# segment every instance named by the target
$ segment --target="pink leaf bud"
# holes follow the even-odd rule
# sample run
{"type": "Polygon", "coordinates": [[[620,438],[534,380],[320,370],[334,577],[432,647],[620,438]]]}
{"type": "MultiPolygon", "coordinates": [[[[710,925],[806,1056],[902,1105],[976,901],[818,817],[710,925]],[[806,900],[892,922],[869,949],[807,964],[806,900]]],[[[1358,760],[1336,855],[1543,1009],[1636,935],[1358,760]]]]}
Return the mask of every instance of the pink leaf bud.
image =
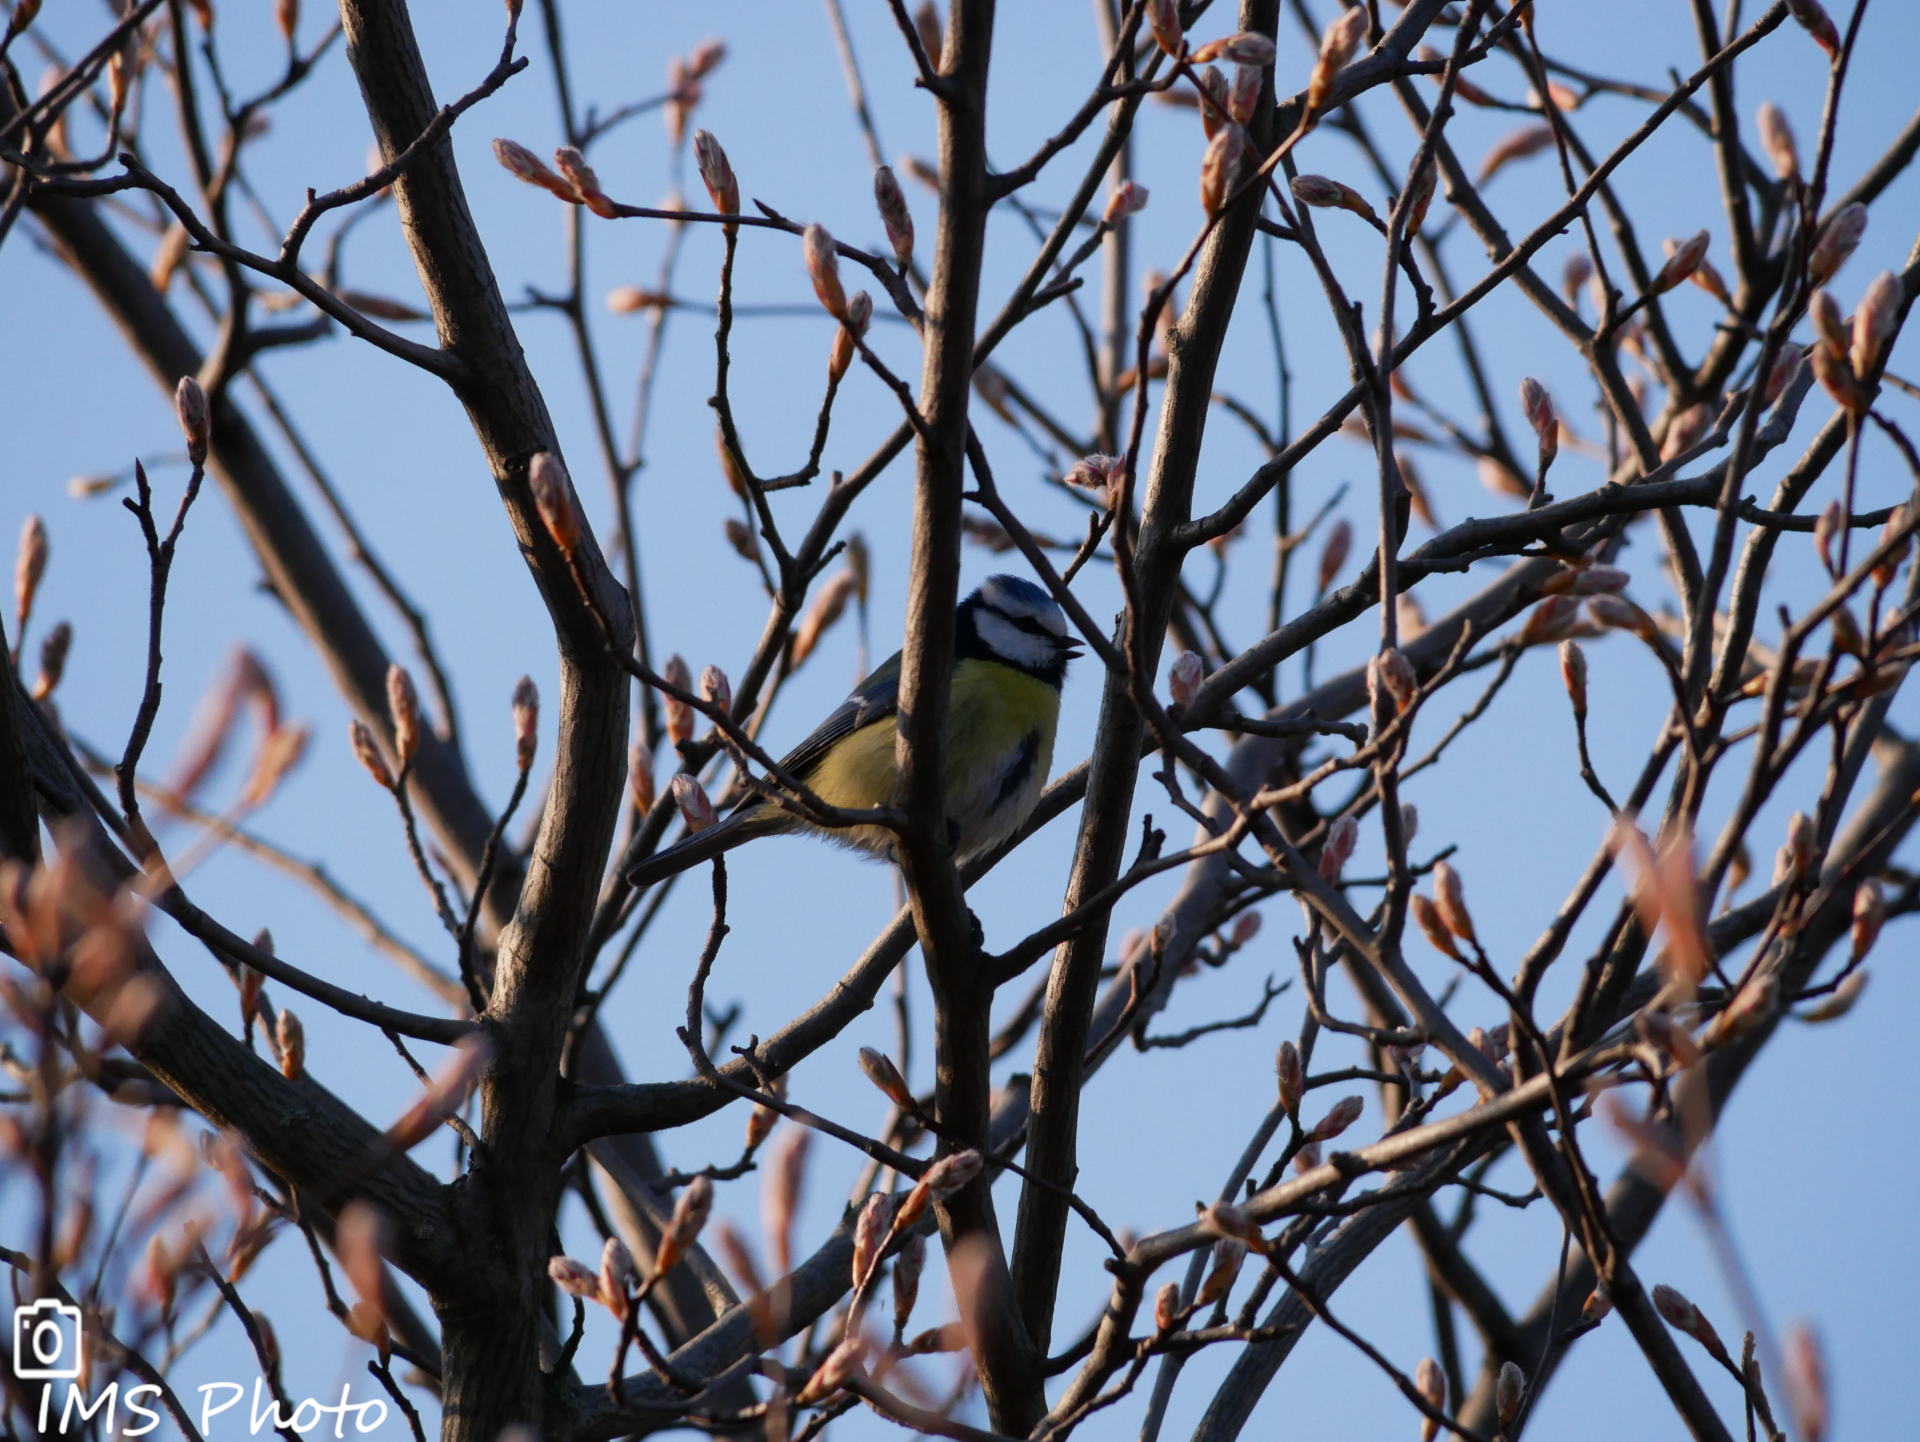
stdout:
{"type": "Polygon", "coordinates": [[[609,1297],[624,1296],[636,1275],[636,1267],[630,1251],[618,1237],[608,1237],[603,1247],[598,1283],[602,1294],[609,1297]]]}
{"type": "Polygon", "coordinates": [[[942,63],[944,43],[943,28],[937,8],[932,0],[924,0],[914,11],[913,18],[916,33],[933,69],[938,72],[942,63]]]}
{"type": "MultiPolygon", "coordinates": [[[[1414,1384],[1423,1399],[1437,1411],[1445,1410],[1447,1389],[1445,1374],[1436,1360],[1431,1357],[1423,1357],[1415,1370],[1414,1384]]],[[[1439,1423],[1430,1417],[1422,1417],[1422,1442],[1433,1442],[1439,1430],[1439,1423]]]]}
{"type": "Polygon", "coordinates": [[[1066,471],[1062,477],[1063,482],[1070,486],[1107,494],[1124,471],[1124,458],[1102,454],[1091,454],[1076,460],[1066,471]]]}
{"type": "Polygon", "coordinates": [[[1214,1245],[1212,1269],[1196,1297],[1196,1306],[1203,1308],[1221,1302],[1229,1295],[1244,1261],[1247,1251],[1246,1243],[1236,1238],[1223,1238],[1214,1245]]]}
{"type": "Polygon", "coordinates": [[[1179,0],[1146,0],[1146,20],[1156,43],[1170,57],[1180,59],[1184,45],[1183,30],[1179,16],[1179,0]]]}
{"type": "Polygon", "coordinates": [[[803,233],[803,258],[817,296],[825,309],[837,318],[845,320],[847,312],[847,298],[839,277],[837,252],[833,238],[825,228],[817,224],[810,224],[803,233]]]}
{"type": "Polygon", "coordinates": [[[1769,101],[1761,104],[1757,115],[1758,131],[1763,149],[1774,166],[1777,176],[1784,180],[1798,176],[1800,168],[1795,137],[1786,116],[1776,105],[1769,101]]]}
{"type": "Polygon", "coordinates": [[[1808,1324],[1796,1323],[1788,1330],[1783,1347],[1783,1372],[1786,1392],[1797,1423],[1798,1436],[1805,1442],[1823,1442],[1829,1426],[1830,1408],[1825,1360],[1818,1336],[1808,1324]]]}
{"type": "Polygon", "coordinates": [[[1472,919],[1464,901],[1463,887],[1458,873],[1444,861],[1437,864],[1434,871],[1435,901],[1441,919],[1453,935],[1471,944],[1478,944],[1472,919]]]}
{"type": "Polygon", "coordinates": [[[1799,1014],[1802,1021],[1820,1023],[1835,1020],[1846,1015],[1853,1008],[1868,981],[1868,973],[1864,970],[1855,970],[1846,974],[1825,1000],[1799,1014]]]}
{"type": "Polygon", "coordinates": [[[1584,652],[1577,642],[1570,639],[1560,643],[1559,656],[1562,679],[1570,698],[1576,717],[1584,718],[1587,712],[1587,664],[1584,652]]]}
{"type": "Polygon", "coordinates": [[[633,804],[637,811],[643,815],[650,812],[656,798],[656,790],[652,756],[644,741],[636,741],[630,752],[629,789],[633,804]]]}
{"type": "Polygon", "coordinates": [[[381,786],[389,790],[394,788],[394,780],[371,729],[362,721],[356,718],[350,722],[349,730],[351,744],[357,759],[381,786]]]}
{"type": "Polygon", "coordinates": [[[700,678],[700,696],[723,710],[730,709],[732,700],[730,684],[724,672],[718,666],[710,665],[703,669],[700,678]]]}
{"type": "Polygon", "coordinates": [[[1307,206],[1324,209],[1335,208],[1347,210],[1375,223],[1379,220],[1372,206],[1360,194],[1344,184],[1322,175],[1298,175],[1290,183],[1291,192],[1296,200],[1307,206]]]}
{"type": "Polygon", "coordinates": [[[1683,242],[1676,242],[1666,262],[1654,278],[1650,289],[1652,294],[1659,295],[1671,290],[1689,278],[1703,261],[1710,239],[1709,231],[1700,230],[1683,242]]]}
{"type": "Polygon", "coordinates": [[[1201,167],[1200,195],[1204,212],[1210,216],[1218,212],[1224,204],[1240,168],[1245,148],[1245,134],[1238,126],[1229,124],[1221,127],[1209,143],[1201,167]]]}
{"type": "Polygon", "coordinates": [[[1419,817],[1417,807],[1412,802],[1403,802],[1400,808],[1400,818],[1403,843],[1411,844],[1418,831],[1419,817]]]}
{"type": "Polygon", "coordinates": [[[1257,32],[1242,32],[1205,43],[1193,51],[1188,59],[1196,65],[1221,60],[1258,69],[1272,63],[1276,53],[1273,41],[1257,32]]]}
{"type": "Polygon", "coordinates": [[[1838,60],[1840,40],[1832,20],[1818,0],[1787,0],[1788,11],[1832,59],[1838,60]]]}
{"type": "Polygon", "coordinates": [[[935,1200],[944,1200],[961,1190],[979,1176],[984,1166],[984,1161],[978,1150],[968,1149],[945,1156],[934,1163],[923,1176],[922,1182],[935,1200]]]}
{"type": "Polygon", "coordinates": [[[913,219],[900,185],[891,168],[882,165],[874,173],[874,191],[876,203],[891,248],[899,266],[904,270],[912,256],[915,238],[913,219]]]}
{"type": "Polygon", "coordinates": [[[1855,377],[1865,381],[1878,360],[1885,344],[1897,327],[1903,292],[1900,282],[1891,272],[1882,271],[1870,284],[1853,317],[1850,359],[1855,377]]]}
{"type": "Polygon", "coordinates": [[[926,1252],[926,1239],[917,1232],[908,1236],[896,1252],[892,1276],[896,1330],[903,1331],[917,1300],[920,1279],[924,1268],[926,1252]]]}
{"type": "Polygon", "coordinates": [[[1586,603],[1589,614],[1596,623],[1604,627],[1629,631],[1651,644],[1656,644],[1658,633],[1652,618],[1640,607],[1620,596],[1605,593],[1590,596],[1586,603]]]}
{"type": "Polygon", "coordinates": [[[41,643],[39,673],[31,693],[35,701],[45,700],[56,690],[62,678],[73,635],[72,625],[64,620],[52,627],[41,643]]]}
{"type": "MultiPolygon", "coordinates": [[[[1723,279],[1709,261],[1702,257],[1686,277],[1694,284],[1721,302],[1723,306],[1731,305],[1731,298],[1723,279]]],[[[1677,256],[1681,243],[1670,237],[1662,241],[1664,253],[1671,259],[1677,256]]]]}
{"type": "Polygon", "coordinates": [[[557,455],[542,450],[528,463],[527,478],[530,493],[543,525],[563,557],[572,558],[580,543],[581,523],[578,505],[567,470],[557,455]]]}
{"type": "Polygon", "coordinates": [[[1864,416],[1871,407],[1871,395],[1854,374],[1846,353],[1824,344],[1815,347],[1811,358],[1815,376],[1832,399],[1845,410],[1856,417],[1864,416]]]}
{"type": "Polygon", "coordinates": [[[280,1053],[280,1064],[283,1075],[289,1079],[297,1079],[305,1070],[304,1030],[298,1018],[290,1009],[282,1008],[277,1016],[276,1035],[280,1053]]]}
{"type": "Polygon", "coordinates": [[[1348,814],[1336,820],[1330,828],[1319,859],[1318,868],[1321,878],[1337,882],[1345,865],[1352,855],[1358,840],[1358,823],[1348,814]]]}
{"type": "Polygon", "coordinates": [[[1297,1120],[1300,1102],[1304,1091],[1302,1064],[1295,1043],[1284,1039],[1279,1045],[1276,1064],[1277,1070],[1279,1099],[1284,1110],[1297,1120]]]}
{"type": "Polygon", "coordinates": [[[1419,233],[1427,217],[1435,192],[1437,180],[1437,165],[1431,156],[1410,177],[1407,188],[1407,215],[1404,226],[1405,233],[1411,237],[1419,233]]]}
{"type": "Polygon", "coordinates": [[[1857,962],[1866,956],[1875,943],[1886,918],[1886,906],[1883,891],[1878,881],[1869,878],[1856,889],[1852,909],[1852,961],[1857,962]]]}
{"type": "Polygon", "coordinates": [[[1251,123],[1257,108],[1264,80],[1263,68],[1238,63],[1234,68],[1233,77],[1229,85],[1226,107],[1229,118],[1235,123],[1244,126],[1251,123]]]}
{"type": "Polygon", "coordinates": [[[1858,246],[1867,227],[1868,213],[1865,204],[1853,202],[1837,210],[1820,229],[1809,257],[1809,284],[1816,286],[1824,285],[1839,269],[1858,246]]]}
{"type": "Polygon", "coordinates": [[[1321,554],[1317,575],[1317,592],[1324,594],[1341,571],[1349,555],[1352,541],[1352,527],[1345,518],[1340,518],[1329,531],[1321,554]]]}
{"type": "Polygon", "coordinates": [[[689,833],[697,833],[715,824],[717,816],[711,801],[698,779],[690,774],[681,772],[672,779],[672,793],[689,833]]]}
{"type": "Polygon", "coordinates": [[[1236,948],[1245,946],[1260,932],[1262,924],[1262,914],[1257,911],[1242,912],[1236,920],[1229,938],[1230,944],[1236,948]]]}
{"type": "Polygon", "coordinates": [[[1178,1286],[1170,1281],[1161,1285],[1156,1294],[1154,1308],[1154,1320],[1157,1333],[1165,1333],[1171,1331],[1177,1323],[1180,1307],[1178,1286]]]}
{"type": "MultiPolygon", "coordinates": [[[[664,700],[669,738],[676,746],[690,740],[695,730],[694,710],[689,703],[667,695],[664,700]]],[[[683,658],[675,654],[668,658],[662,672],[662,678],[670,685],[683,692],[690,692],[692,688],[689,670],[683,658]]]]}
{"type": "Polygon", "coordinates": [[[856,1289],[867,1286],[889,1237],[893,1212],[893,1199],[888,1193],[874,1192],[867,1197],[856,1223],[852,1264],[852,1283],[856,1289]]]}
{"type": "Polygon", "coordinates": [[[204,464],[208,455],[210,436],[210,415],[208,398],[197,380],[191,376],[182,376],[177,386],[175,396],[177,418],[186,440],[189,460],[196,467],[204,464]]]}
{"type": "Polygon", "coordinates": [[[1383,688],[1396,713],[1404,712],[1417,697],[1419,686],[1417,674],[1403,653],[1396,648],[1390,647],[1370,658],[1368,675],[1370,693],[1383,688]]]}
{"type": "Polygon", "coordinates": [[[1175,705],[1184,707],[1190,704],[1203,678],[1204,664],[1201,657],[1195,652],[1183,651],[1170,666],[1168,673],[1169,692],[1175,705]]]}
{"type": "Polygon", "coordinates": [[[1139,213],[1146,208],[1149,196],[1147,188],[1129,180],[1113,191],[1108,200],[1103,217],[1107,226],[1113,226],[1122,218],[1139,213]]]}
{"type": "Polygon", "coordinates": [[[851,1337],[838,1344],[794,1398],[794,1405],[802,1407],[811,1406],[828,1398],[838,1391],[846,1380],[860,1370],[868,1345],[863,1338],[851,1337]]]}
{"type": "Polygon", "coordinates": [[[38,588],[45,573],[50,553],[48,533],[42,518],[37,514],[29,514],[23,523],[17,552],[15,576],[15,608],[18,626],[22,632],[32,611],[38,588]]]}
{"type": "Polygon", "coordinates": [[[548,1262],[548,1276],[563,1292],[589,1300],[599,1300],[601,1295],[599,1275],[584,1263],[568,1256],[553,1256],[548,1262]]]}
{"type": "Polygon", "coordinates": [[[1567,297],[1570,304],[1577,304],[1579,293],[1593,276],[1592,262],[1584,251],[1573,251],[1568,254],[1562,270],[1562,291],[1567,297]]]}
{"type": "Polygon", "coordinates": [[[699,128],[693,136],[693,148],[698,170],[715,210],[723,214],[732,215],[739,213],[739,189],[737,180],[724,149],[709,131],[699,128]]]}
{"type": "Polygon", "coordinates": [[[866,1077],[903,1111],[911,1112],[916,1110],[916,1104],[904,1079],[890,1058],[873,1048],[861,1047],[858,1053],[858,1062],[866,1077]]]}
{"type": "Polygon", "coordinates": [[[688,56],[686,67],[689,78],[698,79],[712,72],[725,60],[728,50],[725,41],[710,37],[700,42],[688,56]]]}
{"type": "Polygon", "coordinates": [[[1805,357],[1805,352],[1797,345],[1790,341],[1783,344],[1767,377],[1763,394],[1764,404],[1771,406],[1776,402],[1796,375],[1805,357]]]}
{"type": "Polygon", "coordinates": [[[556,168],[571,188],[575,199],[606,218],[612,218],[612,203],[605,195],[594,171],[577,148],[567,146],[558,148],[554,153],[556,168]]]}
{"type": "Polygon", "coordinates": [[[1632,580],[1628,573],[1618,568],[1597,564],[1564,571],[1550,579],[1542,588],[1546,593],[1583,597],[1603,595],[1619,595],[1632,580]]]}
{"type": "Polygon", "coordinates": [[[1557,455],[1560,426],[1551,397],[1540,382],[1532,377],[1525,377],[1520,384],[1520,399],[1527,421],[1536,433],[1538,444],[1539,468],[1544,472],[1557,455]]]}
{"type": "Polygon", "coordinates": [[[1502,169],[1513,162],[1538,154],[1552,147],[1554,137],[1551,125],[1528,125],[1509,132],[1496,141],[1483,158],[1476,179],[1476,184],[1484,186],[1502,169]]]}
{"type": "Polygon", "coordinates": [[[1851,332],[1842,318],[1838,303],[1831,293],[1823,289],[1815,291],[1808,303],[1808,320],[1815,334],[1818,346],[1830,350],[1837,355],[1846,355],[1851,347],[1851,332]]]}
{"type": "Polygon", "coordinates": [[[1831,574],[1835,574],[1836,559],[1831,546],[1844,525],[1845,517],[1844,509],[1839,499],[1832,499],[1823,508],[1816,520],[1813,534],[1816,553],[1823,567],[1831,574]]]}
{"type": "Polygon", "coordinates": [[[1570,635],[1578,620],[1579,601],[1564,595],[1550,595],[1530,613],[1519,635],[1520,643],[1524,646],[1554,643],[1570,635]]]}
{"type": "Polygon", "coordinates": [[[1365,1102],[1358,1096],[1349,1096],[1338,1102],[1308,1134],[1308,1140],[1316,1142],[1333,1140],[1351,1126],[1361,1116],[1365,1102]]]}
{"type": "Polygon", "coordinates": [[[523,773],[530,769],[537,749],[538,693],[530,678],[523,676],[516,685],[513,693],[512,712],[514,723],[517,767],[523,773]]]}
{"type": "Polygon", "coordinates": [[[1510,1360],[1502,1364],[1496,1381],[1495,1394],[1496,1415],[1502,1428],[1508,1428],[1518,1414],[1525,1391],[1525,1375],[1517,1364],[1510,1360]]]}
{"type": "Polygon", "coordinates": [[[1356,5],[1345,10],[1325,27],[1322,33],[1318,56],[1310,76],[1307,97],[1308,114],[1316,114],[1323,110],[1331,98],[1338,74],[1351,60],[1368,33],[1369,18],[1365,5],[1356,5]]]}
{"type": "Polygon", "coordinates": [[[1408,911],[1432,946],[1455,961],[1464,959],[1448,930],[1437,905],[1423,894],[1415,893],[1410,899],[1408,911]]]}
{"type": "Polygon", "coordinates": [[[394,748],[404,771],[417,754],[421,736],[421,721],[417,694],[409,672],[403,667],[393,663],[387,674],[387,699],[394,740],[394,748]]]}

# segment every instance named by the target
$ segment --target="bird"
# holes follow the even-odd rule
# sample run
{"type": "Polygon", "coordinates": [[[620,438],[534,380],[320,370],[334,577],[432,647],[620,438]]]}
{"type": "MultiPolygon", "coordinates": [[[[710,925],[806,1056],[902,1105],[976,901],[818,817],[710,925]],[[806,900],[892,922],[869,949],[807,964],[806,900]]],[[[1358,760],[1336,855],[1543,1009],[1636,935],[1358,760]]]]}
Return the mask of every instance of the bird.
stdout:
{"type": "MultiPolygon", "coordinates": [[[[1081,653],[1061,609],[1046,590],[1022,578],[1003,574],[990,577],[957,607],[947,734],[946,810],[950,837],[958,860],[986,850],[1015,833],[1037,804],[1050,770],[1067,663],[1081,653]]],[[[896,781],[895,747],[901,655],[896,653],[867,676],[839,708],[782,760],[779,767],[833,807],[865,809],[891,805],[896,781]]],[[[632,866],[626,881],[640,891],[760,836],[794,832],[815,834],[878,859],[897,862],[894,832],[876,825],[822,828],[753,793],[732,809],[725,819],[632,866]]]]}

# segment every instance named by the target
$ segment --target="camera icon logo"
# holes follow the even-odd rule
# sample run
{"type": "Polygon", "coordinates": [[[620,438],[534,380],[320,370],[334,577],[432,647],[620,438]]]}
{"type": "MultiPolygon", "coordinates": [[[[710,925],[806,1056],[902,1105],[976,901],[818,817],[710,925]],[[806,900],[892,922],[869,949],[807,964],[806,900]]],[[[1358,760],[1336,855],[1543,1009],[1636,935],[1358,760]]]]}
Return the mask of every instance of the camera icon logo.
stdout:
{"type": "Polygon", "coordinates": [[[81,1313],[77,1306],[64,1305],[51,1298],[44,1298],[30,1305],[15,1307],[13,1314],[13,1366],[15,1376],[22,1381],[76,1379],[81,1372],[81,1313]]]}

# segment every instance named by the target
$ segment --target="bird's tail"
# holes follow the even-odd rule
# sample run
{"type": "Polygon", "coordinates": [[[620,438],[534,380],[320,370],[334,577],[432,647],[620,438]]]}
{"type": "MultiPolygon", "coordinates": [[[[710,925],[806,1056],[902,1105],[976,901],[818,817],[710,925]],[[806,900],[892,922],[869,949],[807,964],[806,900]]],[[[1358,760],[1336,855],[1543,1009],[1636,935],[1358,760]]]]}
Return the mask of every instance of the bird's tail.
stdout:
{"type": "Polygon", "coordinates": [[[636,863],[625,875],[626,882],[637,891],[644,891],[649,887],[714,858],[754,838],[783,830],[784,813],[757,800],[734,811],[720,822],[636,863]]]}

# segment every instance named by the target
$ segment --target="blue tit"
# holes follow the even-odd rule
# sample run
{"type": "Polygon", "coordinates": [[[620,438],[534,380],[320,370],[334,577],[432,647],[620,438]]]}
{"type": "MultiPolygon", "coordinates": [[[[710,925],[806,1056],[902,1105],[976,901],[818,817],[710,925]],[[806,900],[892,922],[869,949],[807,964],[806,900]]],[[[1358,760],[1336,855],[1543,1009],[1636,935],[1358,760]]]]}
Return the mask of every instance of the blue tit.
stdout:
{"type": "MultiPolygon", "coordinates": [[[[992,576],[957,608],[955,661],[950,686],[945,813],[960,858],[988,849],[1013,834],[1035,807],[1049,775],[1066,666],[1079,653],[1059,605],[1041,588],[1016,576],[992,576]]],[[[871,673],[841,706],[780,763],[783,771],[804,783],[823,801],[838,808],[867,809],[890,805],[894,796],[896,726],[901,657],[897,653],[871,673]]],[[[880,859],[895,860],[893,832],[877,826],[822,829],[756,795],[749,795],[721,822],[635,865],[625,879],[641,890],[761,835],[808,831],[880,859]]]]}

